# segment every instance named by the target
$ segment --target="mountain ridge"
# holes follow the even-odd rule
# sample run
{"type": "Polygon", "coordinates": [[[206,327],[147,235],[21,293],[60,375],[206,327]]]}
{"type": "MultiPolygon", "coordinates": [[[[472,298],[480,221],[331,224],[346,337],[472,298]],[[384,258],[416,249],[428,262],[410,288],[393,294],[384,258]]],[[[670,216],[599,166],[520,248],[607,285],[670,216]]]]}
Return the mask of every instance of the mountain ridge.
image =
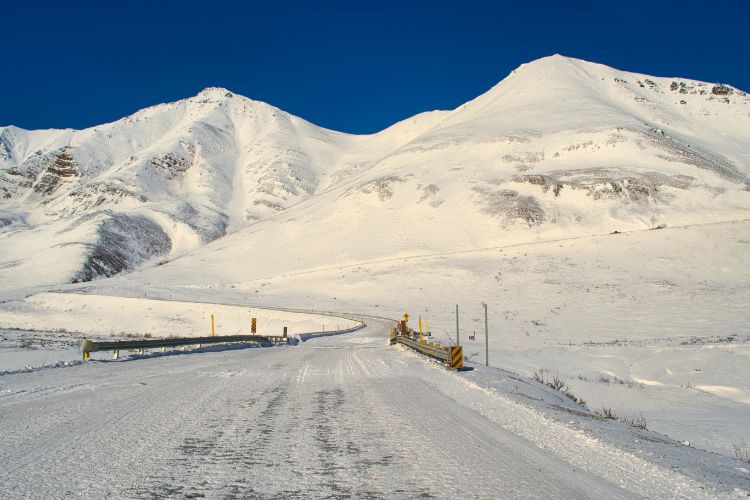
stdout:
{"type": "Polygon", "coordinates": [[[189,98],[148,107],[120,120],[81,130],[28,131],[12,126],[0,127],[0,248],[5,249],[0,275],[11,287],[105,277],[193,254],[205,245],[233,234],[245,253],[262,259],[270,253],[288,256],[276,266],[279,272],[294,270],[299,236],[318,241],[325,231],[310,231],[316,219],[337,237],[339,245],[322,244],[320,254],[307,260],[316,267],[340,252],[352,259],[404,254],[408,248],[443,251],[470,246],[491,246],[509,239],[543,238],[564,231],[583,233],[614,227],[639,227],[687,220],[697,217],[722,218],[747,214],[750,185],[750,101],[745,92],[726,85],[632,73],[557,55],[522,65],[488,91],[454,110],[423,112],[374,134],[356,135],[322,128],[273,106],[212,86],[189,98]],[[392,235],[387,244],[358,246],[356,234],[371,232],[392,235]],[[240,240],[263,230],[284,249],[240,240]],[[396,228],[426,227],[410,237],[396,228]],[[336,231],[343,224],[360,228],[336,231]]]}

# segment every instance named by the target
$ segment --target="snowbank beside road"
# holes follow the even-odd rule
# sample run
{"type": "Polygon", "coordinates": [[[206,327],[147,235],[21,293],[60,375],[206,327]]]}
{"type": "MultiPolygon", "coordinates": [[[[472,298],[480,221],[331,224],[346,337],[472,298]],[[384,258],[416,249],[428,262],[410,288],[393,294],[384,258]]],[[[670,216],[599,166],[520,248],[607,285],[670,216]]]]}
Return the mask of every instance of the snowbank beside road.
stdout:
{"type": "Polygon", "coordinates": [[[288,329],[288,334],[346,329],[356,326],[358,321],[319,315],[215,304],[94,295],[51,293],[42,293],[20,301],[7,302],[0,307],[0,326],[29,330],[47,330],[81,334],[90,337],[127,336],[139,336],[166,337],[170,336],[191,337],[211,335],[211,314],[215,316],[215,335],[250,334],[251,318],[257,318],[257,334],[262,335],[281,335],[285,325],[288,329]]]}

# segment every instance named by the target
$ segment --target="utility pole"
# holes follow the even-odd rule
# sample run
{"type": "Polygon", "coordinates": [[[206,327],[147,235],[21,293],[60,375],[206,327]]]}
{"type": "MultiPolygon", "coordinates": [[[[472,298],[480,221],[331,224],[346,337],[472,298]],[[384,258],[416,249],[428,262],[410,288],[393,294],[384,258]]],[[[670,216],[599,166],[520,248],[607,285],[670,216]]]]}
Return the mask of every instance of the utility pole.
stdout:
{"type": "Polygon", "coordinates": [[[488,356],[489,351],[488,344],[488,312],[487,307],[488,307],[486,303],[483,303],[484,308],[485,320],[485,335],[486,357],[486,366],[489,366],[488,360],[489,354],[488,356]]]}
{"type": "Polygon", "coordinates": [[[457,336],[456,345],[460,345],[460,341],[459,324],[459,307],[457,303],[456,308],[456,332],[457,336]]]}

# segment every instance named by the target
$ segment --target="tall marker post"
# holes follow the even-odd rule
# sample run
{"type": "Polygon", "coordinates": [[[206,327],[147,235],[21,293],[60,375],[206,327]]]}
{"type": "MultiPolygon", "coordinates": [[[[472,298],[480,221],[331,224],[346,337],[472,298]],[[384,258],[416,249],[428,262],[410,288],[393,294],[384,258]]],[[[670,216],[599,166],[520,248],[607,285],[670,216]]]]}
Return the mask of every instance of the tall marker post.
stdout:
{"type": "Polygon", "coordinates": [[[486,358],[486,366],[490,366],[488,364],[488,351],[489,353],[488,344],[488,307],[486,303],[483,303],[484,308],[485,322],[485,336],[486,358]]]}
{"type": "Polygon", "coordinates": [[[456,345],[460,345],[460,341],[459,322],[459,307],[457,303],[456,306],[456,335],[457,333],[456,345]]]}
{"type": "Polygon", "coordinates": [[[214,314],[211,314],[211,336],[215,336],[215,319],[214,314]]]}

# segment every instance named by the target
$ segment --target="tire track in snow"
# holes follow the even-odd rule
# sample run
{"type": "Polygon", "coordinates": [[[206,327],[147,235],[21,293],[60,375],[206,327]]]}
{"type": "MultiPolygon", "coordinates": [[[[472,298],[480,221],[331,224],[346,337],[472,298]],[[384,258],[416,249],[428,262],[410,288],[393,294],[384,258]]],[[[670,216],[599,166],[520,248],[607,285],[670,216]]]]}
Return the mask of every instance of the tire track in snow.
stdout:
{"type": "Polygon", "coordinates": [[[458,405],[449,398],[419,379],[393,380],[382,393],[384,404],[394,408],[396,415],[418,415],[418,420],[402,420],[403,436],[415,455],[430,464],[435,477],[441,478],[441,494],[449,496],[460,496],[465,493],[450,480],[456,463],[462,463],[461,471],[467,475],[466,482],[473,485],[472,493],[481,497],[496,495],[499,490],[508,498],[536,496],[543,490],[545,497],[558,498],[631,498],[632,494],[620,490],[601,478],[595,477],[543,453],[535,446],[500,428],[490,425],[477,414],[458,405]]]}
{"type": "Polygon", "coordinates": [[[277,435],[284,431],[277,421],[287,405],[287,390],[290,380],[286,377],[271,381],[257,380],[257,384],[247,382],[247,376],[238,376],[224,382],[215,396],[205,402],[200,411],[200,420],[190,427],[190,432],[181,436],[181,440],[173,445],[155,471],[148,476],[146,484],[131,491],[134,497],[153,496],[160,498],[187,498],[214,494],[222,490],[227,498],[243,498],[257,494],[253,484],[249,479],[256,468],[271,469],[278,465],[280,458],[271,447],[277,435]]]}
{"type": "Polygon", "coordinates": [[[316,339],[302,346],[263,350],[235,350],[87,365],[61,370],[14,375],[4,380],[13,391],[42,387],[51,389],[0,402],[3,438],[0,442],[0,497],[104,496],[142,498],[188,498],[202,496],[232,498],[292,498],[353,497],[360,498],[497,496],[590,497],[670,496],[670,492],[698,497],[710,495],[698,482],[684,483],[682,476],[638,458],[634,463],[622,450],[604,443],[589,443],[584,435],[546,418],[533,410],[484,392],[462,377],[399,349],[383,348],[385,327],[378,325],[351,336],[316,339]],[[63,390],[88,379],[98,392],[63,390]]]}

